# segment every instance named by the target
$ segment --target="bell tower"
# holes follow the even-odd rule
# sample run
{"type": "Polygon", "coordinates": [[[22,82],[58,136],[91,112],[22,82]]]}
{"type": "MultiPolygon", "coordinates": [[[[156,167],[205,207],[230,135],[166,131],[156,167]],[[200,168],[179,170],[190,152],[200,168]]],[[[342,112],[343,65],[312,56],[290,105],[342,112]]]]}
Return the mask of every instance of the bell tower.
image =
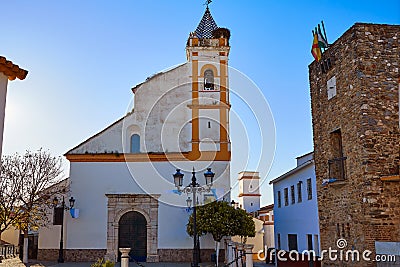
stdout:
{"type": "Polygon", "coordinates": [[[244,209],[248,212],[254,212],[260,210],[260,198],[261,196],[259,186],[260,188],[260,181],[259,172],[243,171],[239,173],[238,181],[239,179],[239,204],[240,208],[244,209]]]}
{"type": "Polygon", "coordinates": [[[227,28],[219,28],[215,22],[212,16],[208,6],[198,26],[194,32],[190,33],[187,43],[186,50],[188,63],[191,67],[192,93],[192,100],[190,105],[192,116],[192,138],[191,142],[192,150],[192,154],[196,159],[212,157],[213,160],[230,161],[229,118],[229,112],[230,108],[229,97],[228,58],[230,48],[229,44],[230,32],[227,28]]]}

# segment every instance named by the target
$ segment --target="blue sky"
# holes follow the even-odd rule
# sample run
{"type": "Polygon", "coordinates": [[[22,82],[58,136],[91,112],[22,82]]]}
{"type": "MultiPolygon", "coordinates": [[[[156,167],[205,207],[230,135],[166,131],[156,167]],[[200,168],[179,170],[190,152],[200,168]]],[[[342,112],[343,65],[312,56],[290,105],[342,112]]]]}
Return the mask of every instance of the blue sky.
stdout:
{"type": "MultiPolygon", "coordinates": [[[[60,155],[126,114],[132,95],[130,88],[156,72],[185,61],[185,46],[188,34],[196,28],[204,11],[203,1],[187,0],[165,1],[105,1],[93,0],[83,1],[17,0],[1,3],[2,25],[0,33],[0,54],[30,72],[25,81],[10,81],[8,89],[3,154],[10,154],[28,149],[35,150],[41,147],[48,149],[55,155],[60,155]]],[[[230,65],[247,75],[261,90],[268,102],[275,120],[276,132],[276,150],[275,159],[267,180],[274,178],[294,167],[296,157],[312,150],[312,132],[308,76],[308,66],[313,60],[310,50],[312,40],[311,31],[320,21],[324,20],[329,41],[333,42],[356,22],[400,24],[400,1],[250,1],[214,0],[210,7],[212,14],[218,25],[231,29],[231,42],[230,65]]],[[[262,188],[262,204],[272,203],[272,189],[265,183],[262,188]]],[[[232,165],[232,179],[236,178],[237,169],[232,165]]],[[[259,167],[250,161],[248,168],[254,170],[259,167]]]]}

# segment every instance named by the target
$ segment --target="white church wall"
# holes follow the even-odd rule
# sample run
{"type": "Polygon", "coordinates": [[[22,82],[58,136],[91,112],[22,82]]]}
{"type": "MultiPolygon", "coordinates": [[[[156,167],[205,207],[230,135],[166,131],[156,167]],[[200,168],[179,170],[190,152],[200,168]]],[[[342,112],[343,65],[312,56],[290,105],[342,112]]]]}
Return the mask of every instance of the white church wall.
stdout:
{"type": "MultiPolygon", "coordinates": [[[[107,240],[107,200],[106,193],[117,194],[123,193],[134,194],[161,194],[158,219],[158,248],[191,248],[192,240],[186,233],[186,225],[189,214],[185,211],[186,203],[186,195],[178,195],[173,193],[174,188],[172,175],[175,171],[175,166],[168,162],[132,162],[128,165],[123,162],[101,163],[78,163],[72,162],[70,174],[71,184],[71,194],[76,200],[75,206],[80,210],[79,218],[73,219],[67,216],[66,237],[66,247],[70,249],[105,249],[107,240]],[[177,208],[162,202],[176,203],[178,201],[182,206],[177,208]]],[[[217,177],[214,187],[218,189],[217,193],[220,197],[229,192],[229,162],[213,162],[211,166],[217,177]]],[[[191,177],[191,170],[193,166],[198,170],[203,169],[208,166],[209,162],[177,162],[177,166],[185,170],[184,184],[189,184],[191,177]]],[[[207,238],[202,241],[202,248],[213,248],[213,242],[207,238]]],[[[196,176],[200,184],[205,184],[202,172],[197,172],[196,176]]]]}
{"type": "Polygon", "coordinates": [[[205,70],[209,68],[205,65],[213,64],[212,65],[216,66],[217,70],[216,73],[214,70],[214,77],[219,77],[220,75],[220,70],[218,66],[220,62],[219,61],[219,51],[216,51],[212,52],[207,49],[206,49],[205,53],[204,50],[199,50],[198,63],[199,76],[203,76],[205,74],[201,72],[202,69],[205,70]]]}
{"type": "Polygon", "coordinates": [[[191,111],[188,107],[191,103],[192,94],[190,77],[191,73],[190,64],[185,64],[161,74],[157,74],[141,85],[137,90],[135,94],[135,100],[134,113],[136,113],[136,122],[146,122],[141,125],[144,132],[144,146],[146,152],[176,152],[180,149],[185,149],[181,152],[189,151],[190,147],[189,144],[191,140],[191,133],[187,127],[183,127],[191,120],[191,111]],[[170,138],[175,135],[178,138],[170,138]]]}
{"type": "Polygon", "coordinates": [[[117,122],[106,130],[92,137],[88,141],[77,148],[71,151],[72,154],[130,152],[130,138],[133,133],[139,134],[141,143],[140,148],[141,152],[188,152],[191,148],[191,126],[187,125],[191,122],[191,111],[188,107],[191,103],[191,85],[188,64],[184,64],[166,72],[158,74],[139,86],[135,93],[134,103],[134,111],[121,120],[117,122]]]}
{"type": "Polygon", "coordinates": [[[78,154],[93,153],[110,153],[114,152],[122,153],[123,151],[121,135],[123,123],[122,119],[111,126],[105,131],[98,134],[94,136],[87,142],[72,150],[72,153],[78,154]]]}
{"type": "Polygon", "coordinates": [[[204,109],[199,111],[199,138],[201,142],[200,145],[200,151],[216,151],[220,150],[220,144],[219,142],[220,136],[219,109],[204,109]]]}
{"type": "MultiPolygon", "coordinates": [[[[218,91],[200,91],[199,94],[199,104],[206,105],[218,105],[222,104],[220,101],[220,92],[218,91]]],[[[215,80],[215,84],[219,84],[218,82],[219,78],[216,82],[215,80]]],[[[204,82],[200,81],[201,84],[204,82]]],[[[202,89],[201,87],[200,89],[202,89]]]]}

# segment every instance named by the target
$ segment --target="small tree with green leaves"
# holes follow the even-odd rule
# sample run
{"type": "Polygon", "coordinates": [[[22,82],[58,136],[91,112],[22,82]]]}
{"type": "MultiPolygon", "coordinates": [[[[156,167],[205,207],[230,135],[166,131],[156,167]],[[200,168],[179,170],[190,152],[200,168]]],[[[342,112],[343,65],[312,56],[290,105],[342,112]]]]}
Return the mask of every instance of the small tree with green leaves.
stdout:
{"type": "Polygon", "coordinates": [[[235,223],[235,228],[233,231],[234,235],[240,236],[241,240],[242,243],[246,243],[248,237],[255,237],[255,224],[252,217],[244,210],[242,209],[235,209],[234,218],[235,216],[236,225],[235,223]]]}
{"type": "MultiPolygon", "coordinates": [[[[216,243],[216,249],[217,259],[218,259],[220,243],[223,237],[230,236],[234,236],[238,235],[242,237],[242,239],[255,236],[255,226],[251,217],[244,210],[234,209],[229,203],[222,201],[216,201],[197,208],[196,227],[199,236],[209,233],[213,236],[213,238],[216,243]]],[[[187,231],[190,236],[193,236],[193,213],[189,218],[187,226],[187,231]]],[[[218,260],[217,261],[217,267],[218,265],[218,260]]]]}

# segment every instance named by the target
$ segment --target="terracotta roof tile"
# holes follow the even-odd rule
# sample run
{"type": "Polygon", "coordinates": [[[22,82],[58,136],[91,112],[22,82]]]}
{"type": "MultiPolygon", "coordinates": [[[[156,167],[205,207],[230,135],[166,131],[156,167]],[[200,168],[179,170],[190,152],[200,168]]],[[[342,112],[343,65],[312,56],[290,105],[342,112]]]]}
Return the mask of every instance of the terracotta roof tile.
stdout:
{"type": "Polygon", "coordinates": [[[8,77],[9,80],[14,80],[17,78],[21,80],[25,79],[28,73],[28,71],[21,68],[17,65],[13,64],[13,63],[2,56],[0,56],[0,72],[1,72],[8,77]]]}

